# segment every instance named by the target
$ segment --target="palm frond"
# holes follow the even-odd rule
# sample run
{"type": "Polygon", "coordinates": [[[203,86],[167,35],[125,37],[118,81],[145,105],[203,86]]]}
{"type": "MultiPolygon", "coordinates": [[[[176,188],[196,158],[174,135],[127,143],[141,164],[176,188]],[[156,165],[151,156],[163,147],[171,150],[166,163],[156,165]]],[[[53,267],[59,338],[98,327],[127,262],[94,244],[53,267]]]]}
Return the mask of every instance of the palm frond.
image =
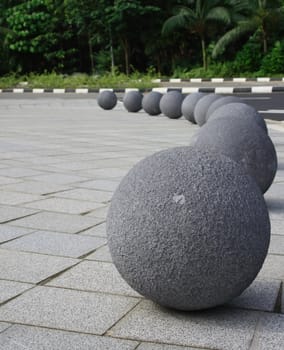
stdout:
{"type": "Polygon", "coordinates": [[[178,29],[186,27],[188,22],[187,21],[184,15],[175,15],[166,20],[162,28],[162,34],[165,35],[166,35],[178,29]]]}
{"type": "Polygon", "coordinates": [[[195,13],[190,8],[183,6],[179,6],[177,7],[176,7],[174,12],[176,13],[175,15],[167,19],[164,24],[162,28],[162,34],[165,35],[170,33],[177,29],[189,27],[188,26],[195,21],[195,13]]]}
{"type": "Polygon", "coordinates": [[[228,24],[231,22],[231,16],[229,11],[227,8],[220,6],[213,8],[208,12],[207,17],[208,20],[214,20],[212,21],[222,22],[228,24]]]}
{"type": "Polygon", "coordinates": [[[243,21],[245,22],[240,22],[237,26],[226,33],[219,39],[214,48],[212,53],[212,57],[215,58],[222,54],[227,46],[231,43],[245,34],[250,32],[254,32],[256,30],[257,26],[255,22],[253,21],[243,21]]]}

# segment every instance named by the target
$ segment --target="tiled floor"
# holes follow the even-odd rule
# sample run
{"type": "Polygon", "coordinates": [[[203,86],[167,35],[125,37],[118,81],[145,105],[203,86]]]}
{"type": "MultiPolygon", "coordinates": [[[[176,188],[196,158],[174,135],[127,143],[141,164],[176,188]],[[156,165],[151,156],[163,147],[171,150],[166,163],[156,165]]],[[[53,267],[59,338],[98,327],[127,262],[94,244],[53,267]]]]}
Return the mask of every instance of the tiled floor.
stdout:
{"type": "Polygon", "coordinates": [[[284,297],[283,293],[284,265],[284,127],[276,123],[268,123],[269,131],[278,152],[279,162],[279,171],[272,187],[265,196],[272,220],[272,236],[269,254],[257,279],[242,295],[223,307],[201,312],[177,312],[160,307],[142,297],[126,284],[115,269],[107,246],[105,220],[112,194],[123,176],[137,161],[159,150],[188,144],[198,128],[183,119],[171,120],[164,117],[149,117],[143,111],[136,114],[125,112],[120,103],[113,111],[100,110],[95,99],[73,100],[63,99],[6,99],[1,97],[0,104],[0,342],[0,350],[55,350],[102,350],[192,350],[196,349],[241,350],[284,350],[284,297]]]}

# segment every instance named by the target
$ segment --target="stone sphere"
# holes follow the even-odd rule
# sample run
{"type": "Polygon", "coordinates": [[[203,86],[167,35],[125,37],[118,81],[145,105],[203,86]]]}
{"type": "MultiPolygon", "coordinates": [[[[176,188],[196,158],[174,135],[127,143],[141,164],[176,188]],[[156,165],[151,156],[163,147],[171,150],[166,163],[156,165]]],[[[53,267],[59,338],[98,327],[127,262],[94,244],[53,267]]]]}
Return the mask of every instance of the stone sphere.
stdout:
{"type": "Polygon", "coordinates": [[[105,90],[101,92],[100,92],[97,99],[97,102],[100,107],[106,110],[110,110],[114,108],[116,106],[117,102],[117,98],[116,94],[113,91],[105,90]]]}
{"type": "Polygon", "coordinates": [[[208,94],[201,98],[197,103],[194,109],[194,118],[196,122],[199,126],[202,126],[206,121],[206,115],[208,110],[212,103],[224,96],[216,94],[211,93],[213,94],[208,94]]]}
{"type": "Polygon", "coordinates": [[[213,102],[208,109],[206,115],[206,122],[207,122],[211,114],[217,109],[224,105],[231,103],[242,103],[242,99],[236,96],[227,96],[220,98],[213,102]]]}
{"type": "Polygon", "coordinates": [[[182,115],[181,107],[183,99],[183,96],[181,92],[177,91],[170,91],[163,95],[160,101],[160,108],[162,113],[169,118],[174,119],[180,118],[182,115]]]}
{"type": "Polygon", "coordinates": [[[186,96],[183,100],[181,110],[182,108],[182,115],[189,121],[195,124],[196,124],[196,122],[194,118],[194,110],[196,103],[207,94],[203,93],[195,92],[197,93],[192,93],[186,96]]]}
{"type": "Polygon", "coordinates": [[[256,277],[266,256],[270,237],[270,225],[268,211],[262,194],[255,182],[236,162],[223,155],[189,147],[179,147],[159,152],[146,158],[134,166],[122,181],[113,196],[107,218],[107,230],[108,242],[113,261],[121,275],[131,287],[144,296],[164,306],[182,310],[196,310],[210,308],[227,302],[242,293],[256,277]]]}
{"type": "Polygon", "coordinates": [[[258,112],[255,108],[244,103],[231,103],[224,105],[215,110],[208,118],[208,122],[217,119],[221,118],[225,118],[229,116],[239,117],[241,116],[255,121],[258,125],[258,126],[262,128],[267,135],[268,132],[266,124],[266,123],[264,119],[258,112]]]}
{"type": "Polygon", "coordinates": [[[161,93],[154,91],[148,92],[150,93],[145,94],[142,100],[142,107],[146,113],[153,116],[158,115],[162,112],[161,111],[159,104],[160,104],[160,101],[163,95],[161,93]]]}
{"type": "Polygon", "coordinates": [[[142,100],[143,96],[141,93],[141,92],[133,90],[126,93],[123,98],[123,104],[124,106],[128,112],[137,112],[142,109],[142,100]]]}
{"type": "Polygon", "coordinates": [[[262,192],[265,193],[272,183],[277,170],[277,155],[273,144],[269,136],[252,120],[240,115],[236,118],[233,114],[224,118],[211,120],[201,128],[195,141],[194,146],[208,148],[220,153],[226,155],[242,165],[247,173],[251,175],[255,180],[262,192]]]}

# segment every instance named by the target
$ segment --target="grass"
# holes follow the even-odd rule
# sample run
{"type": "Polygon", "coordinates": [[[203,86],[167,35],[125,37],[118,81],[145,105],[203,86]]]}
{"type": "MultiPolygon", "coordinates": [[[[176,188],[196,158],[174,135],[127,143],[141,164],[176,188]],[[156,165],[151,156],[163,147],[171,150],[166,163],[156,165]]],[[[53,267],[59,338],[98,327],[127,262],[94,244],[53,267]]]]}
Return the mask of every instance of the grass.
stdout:
{"type": "Polygon", "coordinates": [[[71,75],[59,75],[54,73],[46,74],[37,74],[31,73],[31,74],[24,76],[11,75],[0,77],[0,89],[9,88],[127,88],[127,87],[143,89],[151,88],[158,85],[151,82],[153,78],[149,75],[142,75],[138,73],[134,73],[129,76],[121,73],[117,74],[91,75],[83,74],[79,73],[71,75]]]}
{"type": "MultiPolygon", "coordinates": [[[[112,74],[108,73],[103,75],[89,75],[81,73],[77,73],[72,75],[60,75],[55,73],[43,74],[37,74],[33,73],[23,76],[19,76],[15,74],[11,74],[6,76],[0,77],[0,89],[11,88],[98,88],[126,88],[128,87],[142,89],[150,89],[159,85],[152,82],[153,78],[159,77],[153,73],[143,74],[136,72],[128,76],[122,73],[118,73],[112,74]]],[[[171,77],[176,78],[195,78],[236,77],[244,77],[251,78],[265,76],[280,77],[284,76],[281,74],[266,75],[259,72],[247,72],[240,74],[230,74],[230,70],[228,66],[222,64],[209,67],[206,71],[202,68],[197,68],[189,70],[180,69],[176,69],[171,77]]]]}

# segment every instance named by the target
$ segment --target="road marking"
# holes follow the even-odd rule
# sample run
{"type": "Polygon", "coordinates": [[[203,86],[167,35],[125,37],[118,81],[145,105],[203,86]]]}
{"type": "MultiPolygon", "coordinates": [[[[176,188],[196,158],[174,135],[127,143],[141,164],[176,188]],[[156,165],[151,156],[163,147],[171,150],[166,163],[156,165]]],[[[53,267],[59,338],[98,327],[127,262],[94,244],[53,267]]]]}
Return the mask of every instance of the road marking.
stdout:
{"type": "Polygon", "coordinates": [[[272,93],[272,91],[273,87],[271,86],[254,86],[251,88],[251,92],[254,93],[272,93]]]}
{"type": "Polygon", "coordinates": [[[268,77],[258,77],[257,80],[259,82],[270,82],[270,78],[268,77]]]}
{"type": "Polygon", "coordinates": [[[275,114],[284,114],[284,110],[278,109],[280,110],[276,109],[271,109],[267,110],[259,111],[259,113],[275,114]]]}
{"type": "Polygon", "coordinates": [[[233,78],[233,82],[246,82],[246,78],[233,78]]]}
{"type": "Polygon", "coordinates": [[[156,87],[158,88],[153,88],[152,91],[154,91],[162,93],[167,93],[168,88],[162,87],[156,87]]]}
{"type": "Polygon", "coordinates": [[[224,93],[232,94],[233,93],[233,89],[235,88],[231,87],[227,87],[223,86],[225,87],[217,87],[215,88],[215,92],[216,94],[221,93],[221,94],[224,93]]]}
{"type": "Polygon", "coordinates": [[[269,100],[272,98],[270,97],[242,97],[243,100],[269,100]]]}
{"type": "Polygon", "coordinates": [[[182,89],[182,93],[194,93],[199,91],[199,88],[197,87],[183,87],[182,89]]]}

